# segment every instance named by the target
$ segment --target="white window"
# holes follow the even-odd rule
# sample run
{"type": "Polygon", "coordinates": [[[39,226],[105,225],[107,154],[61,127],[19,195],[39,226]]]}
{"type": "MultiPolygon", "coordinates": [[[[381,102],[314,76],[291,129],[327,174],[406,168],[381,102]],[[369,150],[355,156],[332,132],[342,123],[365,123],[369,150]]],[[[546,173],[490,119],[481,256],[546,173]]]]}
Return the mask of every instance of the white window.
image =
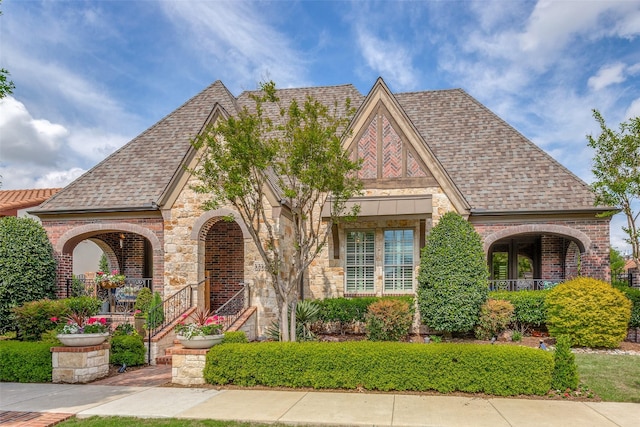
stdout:
{"type": "Polygon", "coordinates": [[[375,269],[375,235],[374,231],[348,231],[346,241],[346,293],[350,294],[375,293],[374,277],[375,269]]]}
{"type": "Polygon", "coordinates": [[[394,230],[384,230],[384,292],[404,292],[413,290],[414,252],[414,231],[411,229],[398,229],[394,230]]]}

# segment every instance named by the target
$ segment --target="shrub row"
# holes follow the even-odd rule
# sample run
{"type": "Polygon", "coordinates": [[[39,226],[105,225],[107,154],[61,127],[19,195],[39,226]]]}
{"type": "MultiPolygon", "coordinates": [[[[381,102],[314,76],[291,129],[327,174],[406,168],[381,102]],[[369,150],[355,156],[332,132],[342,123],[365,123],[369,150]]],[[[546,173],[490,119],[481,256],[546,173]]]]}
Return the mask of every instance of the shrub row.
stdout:
{"type": "Polygon", "coordinates": [[[616,286],[616,290],[617,289],[624,293],[627,298],[632,301],[632,307],[631,318],[629,324],[630,327],[640,327],[640,289],[632,288],[626,285],[626,283],[620,286],[616,286]]]}
{"type": "Polygon", "coordinates": [[[243,386],[263,385],[273,387],[311,387],[315,389],[354,389],[360,387],[370,390],[424,391],[433,390],[446,393],[455,391],[488,393],[493,395],[544,394],[550,389],[554,364],[552,354],[535,349],[517,346],[500,346],[461,344],[417,344],[361,341],[357,342],[323,343],[278,343],[230,344],[213,347],[208,353],[203,376],[208,383],[219,385],[232,384],[243,386]]]}
{"type": "Polygon", "coordinates": [[[545,324],[547,315],[545,305],[545,300],[549,291],[545,290],[540,290],[534,291],[524,290],[519,292],[499,291],[494,291],[489,293],[489,299],[509,301],[514,307],[514,321],[522,328],[540,327],[541,325],[545,324]]]}
{"type": "Polygon", "coordinates": [[[18,382],[22,383],[41,382],[52,382],[52,358],[50,350],[56,344],[41,342],[24,342],[4,340],[0,342],[0,381],[5,382],[18,382]]]}
{"type": "Polygon", "coordinates": [[[17,331],[17,337],[22,340],[27,341],[35,341],[40,340],[43,333],[56,328],[56,324],[49,319],[53,318],[57,318],[64,322],[64,318],[72,312],[79,313],[86,317],[92,316],[98,313],[101,305],[101,303],[98,299],[87,296],[82,296],[58,300],[43,299],[26,303],[13,309],[17,331]]]}
{"type": "Polygon", "coordinates": [[[321,308],[318,315],[318,320],[324,322],[339,322],[343,324],[348,324],[354,322],[365,322],[369,305],[380,300],[398,300],[405,301],[409,306],[412,314],[414,310],[414,299],[413,295],[408,295],[404,296],[382,297],[333,298],[313,301],[321,308]]]}

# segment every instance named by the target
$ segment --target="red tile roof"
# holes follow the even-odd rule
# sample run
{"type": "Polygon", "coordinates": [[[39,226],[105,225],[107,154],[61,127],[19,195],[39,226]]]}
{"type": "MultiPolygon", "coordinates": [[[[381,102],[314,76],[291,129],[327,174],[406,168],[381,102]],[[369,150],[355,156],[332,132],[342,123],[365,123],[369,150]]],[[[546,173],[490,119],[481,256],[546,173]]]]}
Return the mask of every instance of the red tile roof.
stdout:
{"type": "Polygon", "coordinates": [[[17,210],[37,206],[49,198],[60,190],[60,188],[49,188],[45,189],[34,189],[12,190],[0,190],[0,216],[14,216],[17,214],[17,210]]]}

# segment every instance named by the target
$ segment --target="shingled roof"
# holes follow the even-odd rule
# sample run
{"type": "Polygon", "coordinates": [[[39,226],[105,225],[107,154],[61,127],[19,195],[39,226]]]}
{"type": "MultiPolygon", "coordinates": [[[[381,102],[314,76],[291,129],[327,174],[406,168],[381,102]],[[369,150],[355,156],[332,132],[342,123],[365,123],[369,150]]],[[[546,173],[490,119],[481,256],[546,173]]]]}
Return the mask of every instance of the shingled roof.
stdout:
{"type": "Polygon", "coordinates": [[[474,212],[479,213],[485,211],[499,212],[514,211],[593,210],[595,197],[588,185],[472,97],[460,89],[396,94],[396,98],[465,198],[474,212]]]}
{"type": "MultiPolygon", "coordinates": [[[[594,195],[586,184],[477,101],[460,89],[393,94],[424,140],[437,157],[474,212],[593,210],[594,195]]],[[[228,114],[236,114],[243,106],[252,107],[251,92],[244,92],[235,99],[219,80],[210,86],[127,144],[61,191],[40,207],[39,213],[83,211],[127,211],[156,209],[166,188],[177,174],[182,173],[182,166],[191,146],[190,142],[206,125],[215,106],[220,104],[228,114]]],[[[365,98],[354,86],[348,85],[277,90],[282,106],[294,99],[302,102],[308,94],[326,105],[343,106],[346,98],[350,98],[354,107],[359,107],[365,98]]],[[[278,112],[272,107],[266,113],[274,116],[278,112]]]]}

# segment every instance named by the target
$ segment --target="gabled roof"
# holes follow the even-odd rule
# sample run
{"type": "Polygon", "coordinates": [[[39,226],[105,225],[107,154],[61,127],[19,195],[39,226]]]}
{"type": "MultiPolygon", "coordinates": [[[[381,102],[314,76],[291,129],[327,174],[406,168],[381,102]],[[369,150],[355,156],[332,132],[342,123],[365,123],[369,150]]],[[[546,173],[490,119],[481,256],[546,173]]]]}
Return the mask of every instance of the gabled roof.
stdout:
{"type": "Polygon", "coordinates": [[[58,188],[47,188],[45,189],[34,189],[12,190],[0,190],[0,216],[15,216],[18,210],[37,206],[62,189],[58,188]]]}
{"type": "Polygon", "coordinates": [[[190,141],[201,131],[215,104],[219,102],[228,112],[235,112],[237,107],[234,98],[219,80],[210,86],[121,148],[66,187],[53,198],[41,206],[37,213],[46,213],[76,211],[111,211],[156,210],[156,204],[174,175],[181,172],[184,158],[190,147],[190,141]]]}
{"type": "MultiPolygon", "coordinates": [[[[477,101],[460,89],[390,94],[395,100],[396,110],[425,147],[425,153],[432,153],[443,170],[442,181],[452,182],[473,215],[491,212],[538,212],[578,210],[594,211],[594,195],[586,184],[477,101]]],[[[210,86],[127,144],[72,183],[40,207],[37,213],[156,210],[165,201],[175,199],[168,194],[180,190],[181,175],[185,173],[183,166],[193,154],[190,142],[210,122],[214,109],[234,115],[243,107],[252,108],[251,92],[244,92],[235,99],[219,80],[210,86]]],[[[285,89],[277,90],[282,105],[287,106],[293,98],[302,103],[308,95],[342,112],[345,99],[350,98],[354,107],[359,108],[366,98],[351,84],[338,86],[285,89]]],[[[275,106],[265,106],[265,113],[275,118],[279,112],[275,106]]],[[[381,78],[374,86],[370,95],[379,85],[381,78]]]]}
{"type": "Polygon", "coordinates": [[[475,213],[486,211],[503,212],[507,211],[594,210],[595,196],[585,183],[475,99],[460,89],[396,94],[396,98],[458,187],[475,213]]]}

